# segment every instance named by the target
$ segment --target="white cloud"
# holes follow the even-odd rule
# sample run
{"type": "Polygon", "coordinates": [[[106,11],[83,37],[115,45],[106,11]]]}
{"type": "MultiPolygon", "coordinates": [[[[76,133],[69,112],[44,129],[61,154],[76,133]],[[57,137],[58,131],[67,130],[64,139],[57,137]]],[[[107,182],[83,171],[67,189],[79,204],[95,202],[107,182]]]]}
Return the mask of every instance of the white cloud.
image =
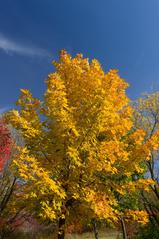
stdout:
{"type": "Polygon", "coordinates": [[[12,40],[5,37],[4,35],[0,34],[0,49],[4,51],[8,54],[17,54],[26,56],[35,57],[48,57],[50,56],[49,52],[43,49],[35,47],[32,47],[18,43],[12,40]]]}
{"type": "Polygon", "coordinates": [[[0,108],[0,114],[1,114],[9,110],[11,107],[4,107],[0,108]]]}

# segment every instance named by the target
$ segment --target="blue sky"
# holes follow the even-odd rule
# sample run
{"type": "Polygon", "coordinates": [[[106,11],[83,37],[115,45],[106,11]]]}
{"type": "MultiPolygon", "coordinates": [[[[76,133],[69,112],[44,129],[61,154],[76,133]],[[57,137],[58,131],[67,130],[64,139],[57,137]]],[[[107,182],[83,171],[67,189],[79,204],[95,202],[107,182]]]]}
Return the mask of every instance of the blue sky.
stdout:
{"type": "Polygon", "coordinates": [[[73,55],[81,51],[85,57],[96,58],[101,62],[103,67],[106,71],[110,68],[118,68],[121,76],[129,82],[130,86],[127,92],[130,98],[134,99],[140,96],[142,92],[159,89],[159,0],[24,0],[0,0],[0,81],[1,85],[0,100],[0,112],[12,106],[18,97],[20,88],[29,88],[35,96],[41,97],[45,89],[44,82],[49,72],[54,71],[51,63],[53,59],[57,59],[59,50],[65,48],[73,55]]]}

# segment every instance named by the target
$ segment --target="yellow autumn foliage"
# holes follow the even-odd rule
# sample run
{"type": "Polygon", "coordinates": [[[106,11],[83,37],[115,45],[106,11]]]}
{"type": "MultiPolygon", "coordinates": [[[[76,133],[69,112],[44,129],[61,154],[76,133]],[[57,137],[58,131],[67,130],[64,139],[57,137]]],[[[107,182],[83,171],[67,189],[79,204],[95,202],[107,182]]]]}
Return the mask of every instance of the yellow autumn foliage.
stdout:
{"type": "MultiPolygon", "coordinates": [[[[114,221],[118,220],[119,213],[117,212],[118,204],[114,192],[124,195],[127,191],[128,186],[134,190],[135,188],[134,183],[129,183],[121,178],[130,178],[136,172],[143,172],[140,162],[149,155],[149,146],[144,140],[144,132],[140,130],[132,132],[133,122],[132,118],[133,110],[129,104],[129,100],[125,93],[128,84],[120,77],[117,70],[111,70],[105,73],[97,59],[90,62],[79,53],[73,58],[66,51],[61,51],[59,61],[54,62],[55,72],[48,75],[46,82],[46,90],[43,101],[34,98],[29,90],[22,89],[21,94],[17,103],[21,110],[12,110],[6,114],[6,120],[19,131],[24,140],[24,146],[19,147],[17,155],[14,160],[14,164],[18,169],[18,177],[23,181],[26,186],[26,191],[25,196],[31,209],[35,208],[39,216],[53,220],[61,215],[70,215],[73,203],[77,202],[85,208],[87,208],[98,217],[114,221]]],[[[148,143],[153,147],[157,147],[151,143],[148,143]]],[[[139,189],[141,182],[138,181],[139,189]]]]}

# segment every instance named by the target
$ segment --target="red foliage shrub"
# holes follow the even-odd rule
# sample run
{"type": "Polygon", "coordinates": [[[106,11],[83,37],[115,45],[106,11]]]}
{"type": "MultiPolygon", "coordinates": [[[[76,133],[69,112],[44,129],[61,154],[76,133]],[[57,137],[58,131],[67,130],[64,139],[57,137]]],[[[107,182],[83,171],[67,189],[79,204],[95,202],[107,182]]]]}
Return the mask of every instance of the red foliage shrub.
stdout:
{"type": "Polygon", "coordinates": [[[11,152],[11,148],[12,140],[11,134],[8,128],[3,120],[0,120],[0,171],[2,171],[5,165],[5,164],[10,157],[11,152]]]}

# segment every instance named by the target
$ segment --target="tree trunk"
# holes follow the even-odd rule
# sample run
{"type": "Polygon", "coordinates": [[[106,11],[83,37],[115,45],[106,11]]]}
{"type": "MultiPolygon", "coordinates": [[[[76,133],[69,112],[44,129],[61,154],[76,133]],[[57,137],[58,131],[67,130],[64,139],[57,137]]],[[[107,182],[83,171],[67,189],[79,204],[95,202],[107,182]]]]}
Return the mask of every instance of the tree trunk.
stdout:
{"type": "Polygon", "coordinates": [[[16,178],[14,178],[12,183],[11,186],[9,186],[6,192],[6,193],[3,198],[1,202],[0,203],[0,215],[2,212],[6,207],[8,203],[13,192],[16,181],[16,178]]]}
{"type": "Polygon", "coordinates": [[[98,233],[96,221],[94,218],[92,224],[93,222],[93,228],[95,239],[100,239],[98,237],[98,233]]]}
{"type": "MultiPolygon", "coordinates": [[[[58,239],[64,239],[65,237],[65,232],[66,216],[67,213],[66,212],[68,207],[71,207],[75,200],[74,198],[71,198],[65,203],[66,204],[62,206],[61,210],[62,214],[59,219],[58,226],[58,239]]],[[[64,189],[67,190],[67,188],[64,189]]]]}
{"type": "Polygon", "coordinates": [[[64,239],[65,237],[65,225],[66,219],[61,217],[59,218],[58,231],[58,239],[64,239]]]}
{"type": "Polygon", "coordinates": [[[125,223],[123,217],[120,218],[122,228],[123,238],[124,239],[128,239],[126,229],[125,223]]]}

